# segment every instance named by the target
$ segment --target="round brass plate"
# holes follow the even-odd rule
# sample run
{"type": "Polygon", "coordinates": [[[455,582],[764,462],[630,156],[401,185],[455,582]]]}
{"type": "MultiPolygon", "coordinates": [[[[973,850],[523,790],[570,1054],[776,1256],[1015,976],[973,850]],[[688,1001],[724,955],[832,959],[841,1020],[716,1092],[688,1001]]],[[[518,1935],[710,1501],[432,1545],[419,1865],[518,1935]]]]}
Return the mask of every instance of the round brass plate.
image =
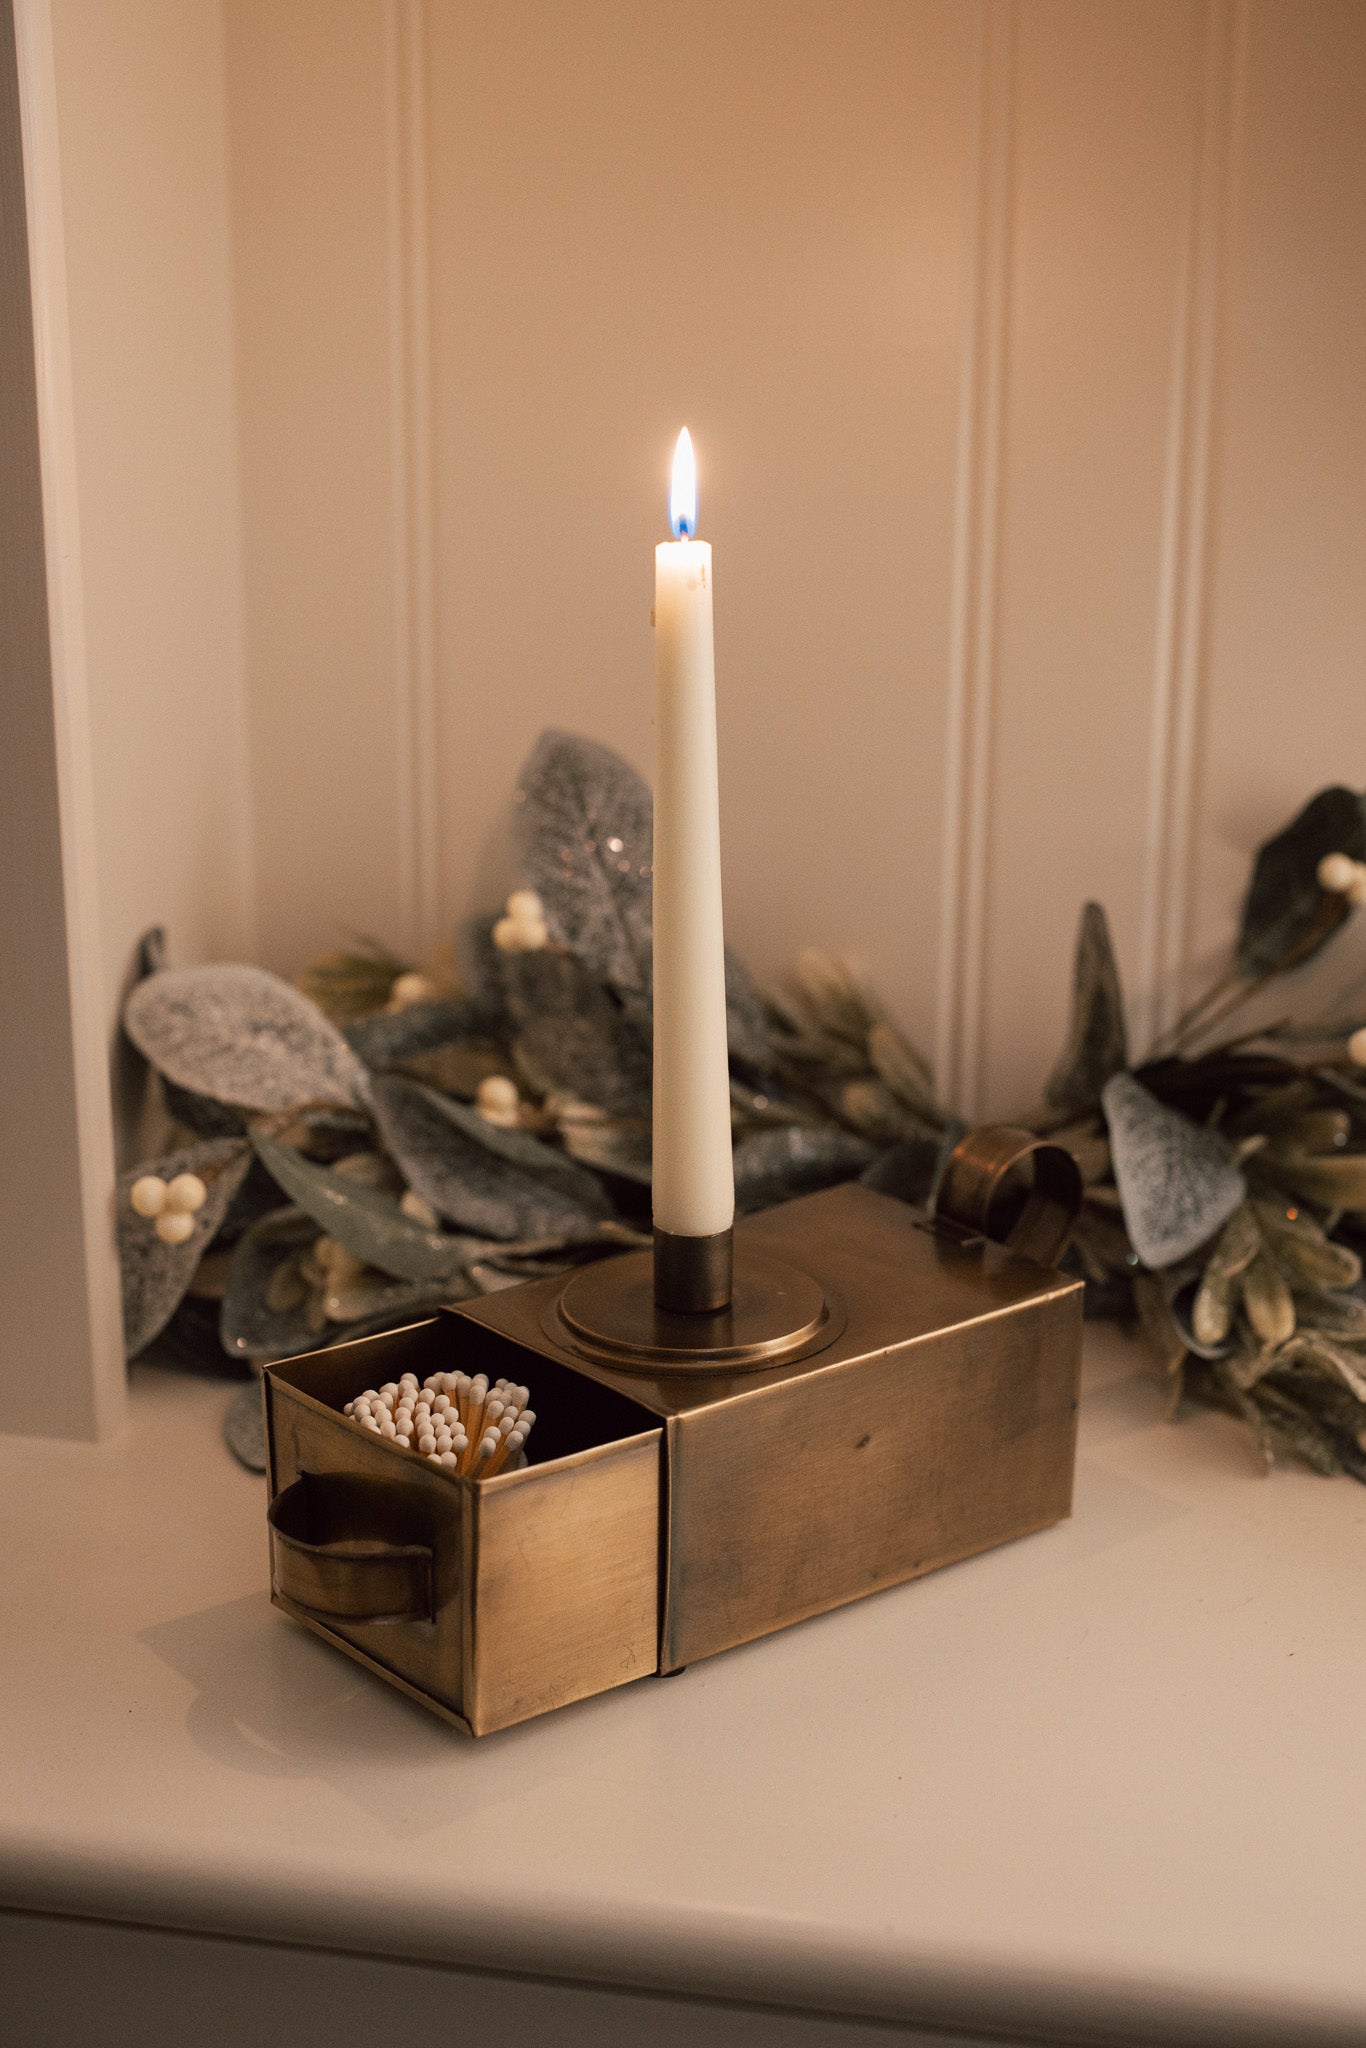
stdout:
{"type": "Polygon", "coordinates": [[[657,1310],[654,1300],[652,1255],[647,1251],[603,1260],[578,1270],[542,1319],[549,1335],[586,1357],[624,1370],[690,1372],[765,1370],[824,1349],[839,1333],[845,1321],[810,1275],[780,1260],[736,1246],[733,1297],[729,1308],[715,1314],[671,1315],[657,1310]]]}

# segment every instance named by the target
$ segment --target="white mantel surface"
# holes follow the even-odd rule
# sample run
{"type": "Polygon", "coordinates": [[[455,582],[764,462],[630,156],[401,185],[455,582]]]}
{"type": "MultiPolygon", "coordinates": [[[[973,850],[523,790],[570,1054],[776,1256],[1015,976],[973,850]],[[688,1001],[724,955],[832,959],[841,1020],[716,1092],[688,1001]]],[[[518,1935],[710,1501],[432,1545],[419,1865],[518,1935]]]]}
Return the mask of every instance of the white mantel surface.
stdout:
{"type": "Polygon", "coordinates": [[[132,1433],[113,1445],[0,1440],[0,1523],[5,1531],[0,1727],[0,1906],[389,1956],[1050,2040],[1342,2043],[1366,2041],[1366,1489],[1287,1468],[1265,1481],[1234,1424],[1203,1412],[1169,1428],[1129,1340],[1091,1332],[1075,1516],[1068,1524],[663,1680],[648,1680],[478,1743],[451,1731],[268,1607],[263,1485],[231,1463],[217,1435],[229,1388],[151,1368],[134,1373],[132,1433]]]}

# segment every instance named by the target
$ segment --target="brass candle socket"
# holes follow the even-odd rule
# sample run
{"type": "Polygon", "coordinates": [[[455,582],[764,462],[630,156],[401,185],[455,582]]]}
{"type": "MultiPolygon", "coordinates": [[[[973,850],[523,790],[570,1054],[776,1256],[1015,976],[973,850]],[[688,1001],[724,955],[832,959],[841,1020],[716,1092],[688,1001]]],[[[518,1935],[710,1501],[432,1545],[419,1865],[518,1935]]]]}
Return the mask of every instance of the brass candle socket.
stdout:
{"type": "Polygon", "coordinates": [[[667,1315],[711,1315],[729,1307],[733,1284],[733,1230],[729,1228],[709,1235],[684,1235],[666,1231],[655,1225],[653,1233],[653,1287],[656,1306],[667,1315]]]}

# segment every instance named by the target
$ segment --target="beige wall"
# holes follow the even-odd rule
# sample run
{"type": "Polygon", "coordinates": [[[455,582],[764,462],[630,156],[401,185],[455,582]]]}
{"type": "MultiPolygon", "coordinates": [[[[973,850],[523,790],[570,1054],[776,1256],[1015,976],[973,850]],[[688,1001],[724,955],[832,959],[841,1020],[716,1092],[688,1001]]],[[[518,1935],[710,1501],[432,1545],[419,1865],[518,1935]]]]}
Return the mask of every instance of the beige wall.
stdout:
{"type": "Polygon", "coordinates": [[[686,419],[700,448],[704,530],[716,547],[728,922],[736,943],[767,972],[808,941],[858,956],[972,1109],[1027,1104],[1059,1040],[1077,906],[1091,892],[1110,906],[1137,1012],[1229,934],[1249,844],[1327,777],[1366,780],[1366,413],[1361,366],[1366,260],[1366,10],[1348,0],[1162,0],[1097,8],[1090,0],[700,0],[685,12],[621,1],[228,0],[229,98],[244,448],[248,644],[262,948],[281,967],[348,927],[413,944],[505,886],[505,805],[516,765],[543,723],[578,725],[648,759],[650,573],[673,434],[686,419]]]}
{"type": "Polygon", "coordinates": [[[768,973],[806,941],[853,954],[939,1061],[950,1093],[969,1110],[1026,1106],[1058,1044],[1077,906],[1090,893],[1109,904],[1139,1021],[1229,935],[1249,846],[1323,779],[1366,780],[1366,236],[1366,8],[1338,0],[698,0],[686,10],[616,0],[55,0],[107,974],[112,998],[139,926],[163,918],[182,958],[250,949],[285,970],[349,930],[419,946],[506,887],[505,808],[517,764],[544,723],[580,726],[648,760],[651,568],[673,435],[686,419],[702,462],[703,530],[716,547],[728,924],[735,943],[768,973]]]}
{"type": "MultiPolygon", "coordinates": [[[[106,1005],[111,1020],[143,929],[162,922],[178,959],[244,955],[253,947],[237,490],[237,455],[221,8],[195,0],[51,0],[65,253],[75,467],[106,1005]]],[[[126,1143],[133,1104],[124,1102],[126,1143]]]]}

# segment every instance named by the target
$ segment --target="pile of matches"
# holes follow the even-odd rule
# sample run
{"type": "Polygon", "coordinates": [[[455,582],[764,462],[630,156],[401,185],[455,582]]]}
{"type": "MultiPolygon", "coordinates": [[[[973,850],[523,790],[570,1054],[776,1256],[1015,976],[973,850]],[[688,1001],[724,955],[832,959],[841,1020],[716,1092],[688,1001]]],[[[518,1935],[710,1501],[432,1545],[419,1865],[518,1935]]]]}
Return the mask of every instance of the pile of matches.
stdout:
{"type": "Polygon", "coordinates": [[[355,1423],[457,1474],[481,1478],[491,1477],[516,1460],[522,1452],[536,1416],[527,1405],[530,1389],[500,1378],[491,1386],[486,1374],[444,1373],[433,1374],[421,1386],[412,1372],[348,1402],[343,1412],[355,1423]]]}

